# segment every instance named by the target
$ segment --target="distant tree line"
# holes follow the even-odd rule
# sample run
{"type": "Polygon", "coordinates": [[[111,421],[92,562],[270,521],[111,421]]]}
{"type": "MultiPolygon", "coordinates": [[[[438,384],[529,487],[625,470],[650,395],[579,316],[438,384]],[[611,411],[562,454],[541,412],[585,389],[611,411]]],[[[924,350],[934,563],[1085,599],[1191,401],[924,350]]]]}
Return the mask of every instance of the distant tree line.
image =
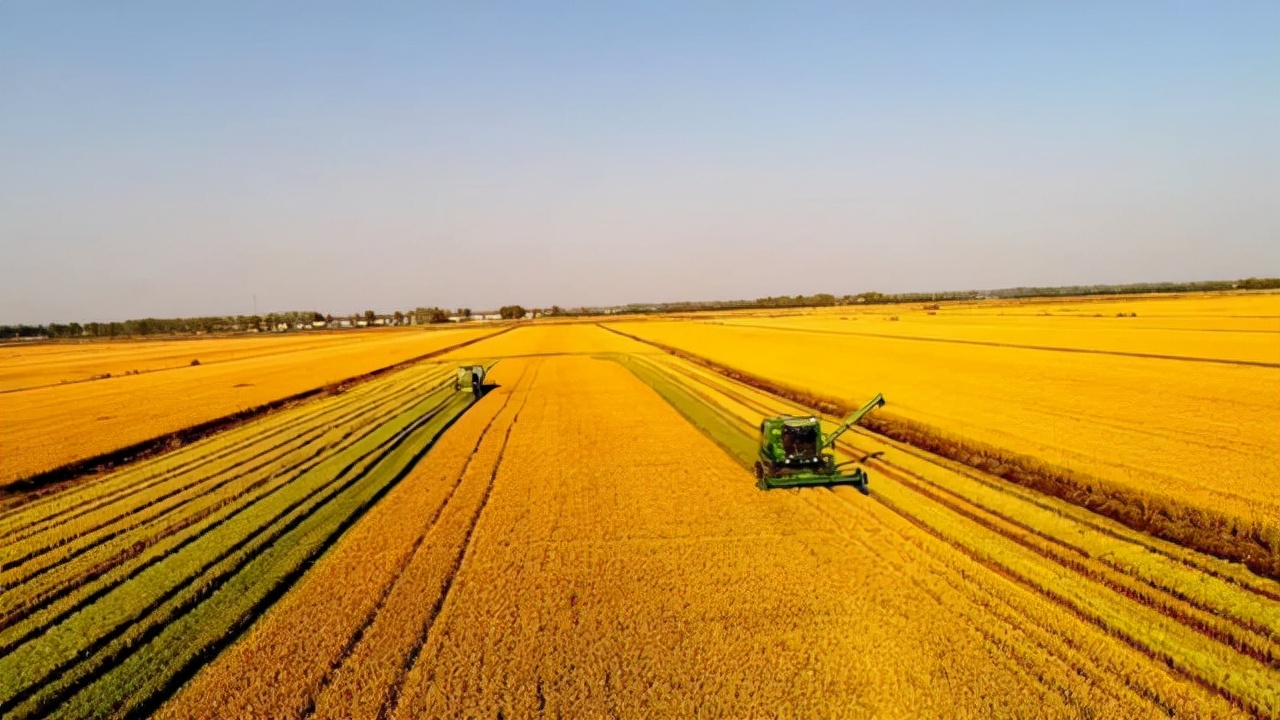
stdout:
{"type": "Polygon", "coordinates": [[[267,331],[281,325],[294,326],[305,323],[309,325],[317,321],[325,321],[327,316],[313,311],[289,311],[262,316],[254,315],[220,316],[185,318],[149,318],[129,320],[118,322],[99,322],[35,325],[0,326],[0,339],[20,337],[44,337],[59,338],[78,337],[103,338],[156,335],[219,333],[253,331],[267,331]]]}
{"type": "Polygon", "coordinates": [[[1141,283],[1117,285],[1085,285],[1042,287],[1020,287],[1003,289],[905,293],[865,292],[841,296],[825,293],[789,296],[772,296],[748,300],[676,302],[653,304],[632,304],[615,309],[578,308],[567,313],[574,315],[590,315],[608,312],[642,313],[661,313],[723,310],[837,306],[865,304],[894,304],[999,298],[1003,299],[1092,295],[1122,295],[1160,293],[1210,292],[1238,289],[1249,290],[1280,289],[1280,278],[1249,278],[1240,280],[1185,282],[1141,283]]]}
{"type": "MultiPolygon", "coordinates": [[[[1040,287],[1019,287],[993,290],[902,293],[865,292],[838,296],[826,293],[806,295],[760,297],[754,300],[700,301],[647,304],[639,303],[607,308],[582,307],[567,309],[555,305],[543,310],[529,310],[519,305],[504,306],[498,311],[501,319],[516,320],[529,316],[560,317],[589,316],[618,313],[661,313],[740,309],[756,309],[929,302],[999,298],[1003,299],[1089,295],[1112,295],[1280,289],[1280,278],[1247,278],[1242,280],[1040,287]]],[[[369,310],[341,319],[314,311],[289,311],[247,316],[243,315],[161,319],[149,318],[119,322],[53,323],[46,325],[0,325],[0,340],[19,338],[106,338],[139,336],[281,331],[316,326],[426,325],[471,320],[473,315],[471,308],[459,308],[453,312],[437,307],[419,307],[412,311],[381,315],[369,310]]]]}

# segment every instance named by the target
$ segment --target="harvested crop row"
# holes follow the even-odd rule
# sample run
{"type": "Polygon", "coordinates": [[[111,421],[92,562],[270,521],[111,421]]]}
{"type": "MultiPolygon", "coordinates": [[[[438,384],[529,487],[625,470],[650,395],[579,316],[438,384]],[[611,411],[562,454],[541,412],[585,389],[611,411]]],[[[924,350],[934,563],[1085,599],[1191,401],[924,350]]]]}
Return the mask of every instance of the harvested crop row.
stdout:
{"type": "Polygon", "coordinates": [[[278,484],[300,471],[299,466],[313,464],[330,449],[347,443],[361,435],[380,420],[395,414],[419,398],[419,393],[410,390],[387,397],[375,396],[340,417],[317,417],[312,426],[297,430],[298,435],[279,445],[265,436],[260,449],[250,450],[257,455],[268,455],[268,462],[258,458],[252,466],[240,465],[193,480],[183,476],[156,479],[153,487],[106,504],[16,542],[5,549],[7,570],[0,576],[10,587],[48,569],[53,562],[60,566],[86,552],[97,551],[116,542],[149,537],[147,526],[195,516],[204,510],[236,499],[246,485],[267,482],[278,484]]]}
{"type": "Polygon", "coordinates": [[[172,693],[185,676],[244,629],[309,567],[318,556],[349,527],[362,511],[377,501],[391,484],[399,480],[470,401],[457,396],[450,400],[442,413],[412,427],[381,456],[361,469],[360,477],[342,489],[333,500],[311,512],[228,579],[208,585],[213,594],[182,616],[168,620],[159,634],[149,644],[137,650],[69,700],[58,712],[64,717],[98,718],[106,708],[122,708],[135,714],[150,711],[172,693]]]}
{"type": "Polygon", "coordinates": [[[22,452],[0,454],[0,487],[27,477],[274,402],[451,348],[495,333],[493,327],[391,333],[370,343],[354,337],[352,342],[295,353],[285,353],[209,365],[28,390],[4,395],[6,411],[0,415],[0,447],[22,448],[22,452]]]}
{"type": "Polygon", "coordinates": [[[965,717],[1071,715],[1148,716],[1166,709],[1201,716],[1231,716],[1234,710],[1216,695],[1170,674],[1147,658],[1041,596],[1003,578],[876,503],[861,502],[856,520],[808,504],[813,493],[760,493],[743,470],[618,364],[585,358],[550,358],[510,439],[491,497],[460,570],[404,685],[396,717],[576,715],[583,716],[773,716],[781,712],[818,717],[888,715],[965,717]],[[627,442],[601,444],[601,428],[627,442]]]}
{"type": "MultiPolygon", "coordinates": [[[[290,564],[318,550],[318,545],[305,545],[297,555],[294,538],[321,536],[336,529],[390,481],[404,464],[465,406],[466,400],[447,391],[423,398],[342,451],[330,455],[304,475],[226,518],[141,570],[39,636],[23,643],[0,659],[0,708],[22,714],[42,712],[79,690],[94,693],[107,691],[96,680],[124,658],[133,657],[138,645],[156,636],[168,638],[172,624],[201,608],[210,592],[250,571],[263,556],[282,553],[286,560],[270,565],[277,570],[294,566],[290,564]]],[[[187,637],[174,646],[158,639],[144,645],[169,671],[151,667],[149,682],[164,681],[191,659],[170,662],[178,648],[185,652],[205,647],[187,637]]],[[[280,579],[274,571],[243,576],[280,579]]],[[[274,585],[265,581],[249,585],[260,590],[274,585]]]]}
{"type": "Polygon", "coordinates": [[[49,624],[57,622],[87,599],[95,596],[126,580],[240,511],[248,505],[269,497],[324,461],[328,455],[356,442],[380,423],[406,408],[397,401],[389,410],[373,417],[355,417],[349,426],[325,429],[326,440],[319,449],[308,450],[304,463],[291,468],[270,469],[260,475],[246,491],[214,500],[208,512],[189,513],[200,508],[187,507],[184,514],[169,520],[167,525],[150,531],[145,526],[112,541],[95,547],[56,567],[52,573],[40,576],[5,593],[6,626],[0,634],[0,646],[8,648],[49,624]],[[20,615],[9,605],[17,605],[20,615]]]}
{"type": "MultiPolygon", "coordinates": [[[[6,677],[17,686],[27,677],[58,673],[57,681],[33,684],[46,690],[69,674],[60,671],[74,664],[85,665],[80,656],[99,652],[146,618],[157,626],[164,620],[147,618],[175,598],[194,597],[201,578],[228,573],[295,523],[360,477],[362,469],[400,438],[407,427],[432,407],[430,399],[423,401],[417,413],[408,413],[376,430],[365,441],[334,456],[300,479],[209,530],[178,551],[164,558],[51,629],[49,633],[23,645],[0,660],[0,668],[11,662],[16,671],[6,677]],[[28,655],[35,662],[23,662],[28,655]]],[[[0,686],[6,692],[14,686],[0,686]]],[[[13,687],[15,696],[23,691],[13,687]]]]}
{"type": "MultiPolygon", "coordinates": [[[[233,480],[256,477],[264,473],[287,474],[295,456],[306,456],[322,451],[325,446],[314,447],[329,431],[349,427],[359,427],[414,400],[417,391],[411,386],[392,393],[364,398],[354,408],[310,418],[305,426],[293,428],[287,435],[263,433],[258,443],[221,462],[202,466],[200,474],[191,478],[187,472],[160,475],[136,492],[120,497],[57,523],[14,539],[6,546],[0,566],[13,567],[34,565],[40,554],[57,547],[60,555],[52,562],[60,562],[79,547],[95,544],[107,535],[114,536],[153,517],[168,513],[190,502],[216,499],[213,491],[233,480]]],[[[0,575],[0,581],[8,584],[6,576],[0,575]]],[[[51,561],[47,559],[38,565],[46,565],[51,561]]],[[[437,374],[436,385],[442,376],[437,374]]]]}
{"type": "Polygon", "coordinates": [[[480,516],[486,507],[512,431],[517,424],[541,373],[542,361],[535,359],[525,371],[529,378],[497,419],[491,431],[482,439],[464,473],[457,490],[387,596],[377,616],[348,653],[314,701],[315,718],[382,717],[394,709],[411,663],[428,637],[470,547],[480,516]]]}
{"type": "Polygon", "coordinates": [[[452,502],[465,473],[477,458],[478,444],[492,432],[502,432],[497,420],[516,392],[522,392],[522,361],[508,361],[496,366],[493,377],[500,387],[490,392],[460,419],[419,464],[384,500],[372,508],[317,564],[236,643],[194,677],[157,715],[161,717],[188,717],[206,712],[225,717],[299,718],[313,706],[315,695],[374,622],[386,622],[386,600],[448,503],[452,502]],[[332,592],[339,585],[348,591],[332,592]]]}
{"type": "Polygon", "coordinates": [[[0,537],[9,537],[18,531],[29,533],[144,489],[157,479],[188,474],[207,474],[211,466],[234,463],[236,458],[261,448],[263,439],[288,435],[314,425],[318,418],[361,404],[371,394],[384,393],[408,380],[397,375],[382,382],[358,385],[345,392],[264,417],[252,422],[195,442],[145,462],[128,466],[103,476],[63,488],[34,499],[22,496],[23,504],[0,513],[0,537]]]}
{"type": "MultiPolygon", "coordinates": [[[[902,454],[862,433],[854,441],[841,446],[858,458],[880,450],[892,455],[870,463],[880,469],[872,496],[975,559],[1015,578],[1195,678],[1230,695],[1254,709],[1270,713],[1277,700],[1271,688],[1280,678],[1274,667],[1278,651],[1267,630],[1280,615],[1280,605],[1219,581],[1219,587],[1227,596],[1211,596],[1206,613],[1179,596],[1162,593],[1157,587],[1107,568],[1083,555],[1063,554],[1056,542],[1071,543],[1070,523],[1049,513],[1036,513],[1034,507],[1018,507],[1011,512],[1024,522],[1038,522],[1065,540],[1049,542],[1002,519],[979,504],[963,500],[959,494],[923,492],[918,482],[935,482],[926,478],[947,478],[936,483],[956,486],[985,499],[1013,500],[960,475],[910,456],[905,461],[914,465],[915,482],[898,467],[902,454]],[[1243,613],[1253,623],[1220,618],[1215,613],[1243,613]]],[[[740,418],[747,432],[761,415],[792,410],[787,403],[769,400],[753,389],[742,387],[723,391],[751,403],[750,394],[759,395],[759,409],[740,418]]],[[[714,381],[699,383],[692,372],[681,376],[713,393],[714,381]]],[[[1094,536],[1093,541],[1105,545],[1107,539],[1094,536]]],[[[1195,580],[1182,569],[1188,583],[1195,580]]],[[[663,364],[680,366],[674,359],[663,364]]]]}

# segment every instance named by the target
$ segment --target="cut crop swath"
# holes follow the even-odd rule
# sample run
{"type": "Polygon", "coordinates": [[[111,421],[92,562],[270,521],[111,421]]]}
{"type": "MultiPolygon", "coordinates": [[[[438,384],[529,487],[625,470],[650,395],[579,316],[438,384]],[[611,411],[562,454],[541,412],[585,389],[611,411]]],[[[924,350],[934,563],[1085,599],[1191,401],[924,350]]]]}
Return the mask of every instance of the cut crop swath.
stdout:
{"type": "Polygon", "coordinates": [[[135,655],[148,666],[147,690],[127,689],[112,700],[86,700],[98,713],[118,703],[141,704],[196,663],[214,638],[224,638],[250,615],[229,610],[201,610],[210,599],[236,596],[255,608],[272,598],[274,593],[403,472],[444,428],[467,406],[468,401],[442,388],[380,425],[346,449],[329,456],[302,475],[250,503],[76,610],[44,633],[17,646],[0,661],[4,711],[21,716],[47,713],[72,697],[93,698],[128,685],[102,679],[135,655]],[[199,618],[198,626],[223,628],[217,635],[186,635],[170,627],[189,617],[199,618]]]}

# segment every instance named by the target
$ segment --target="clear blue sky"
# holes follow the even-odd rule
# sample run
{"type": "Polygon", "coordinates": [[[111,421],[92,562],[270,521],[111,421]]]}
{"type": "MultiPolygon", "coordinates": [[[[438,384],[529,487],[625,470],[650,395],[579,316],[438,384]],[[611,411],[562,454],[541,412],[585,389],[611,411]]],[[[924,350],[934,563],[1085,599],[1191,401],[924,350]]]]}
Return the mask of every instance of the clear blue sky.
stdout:
{"type": "Polygon", "coordinates": [[[898,291],[1280,275],[1280,2],[668,3],[427,3],[48,2],[0,1],[0,322],[36,322],[251,312],[311,308],[337,313],[421,306],[578,305],[827,292],[898,291]]]}

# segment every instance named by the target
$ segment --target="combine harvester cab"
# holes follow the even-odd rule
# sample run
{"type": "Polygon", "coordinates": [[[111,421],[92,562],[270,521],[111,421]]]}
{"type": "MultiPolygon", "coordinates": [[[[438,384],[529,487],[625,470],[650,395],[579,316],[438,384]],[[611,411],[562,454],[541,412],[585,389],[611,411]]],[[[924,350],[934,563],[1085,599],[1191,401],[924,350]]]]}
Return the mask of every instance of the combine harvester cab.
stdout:
{"type": "Polygon", "coordinates": [[[874,398],[852,414],[834,432],[824,436],[819,419],[815,416],[778,416],[761,421],[758,455],[754,468],[758,486],[762,489],[850,484],[865,492],[869,481],[865,469],[858,467],[847,473],[841,469],[858,461],[836,463],[833,454],[827,452],[841,435],[873,410],[884,405],[885,401],[880,393],[874,398]]]}
{"type": "Polygon", "coordinates": [[[455,379],[454,386],[455,392],[467,389],[478,399],[483,395],[484,389],[485,367],[481,365],[459,366],[455,379]]]}

